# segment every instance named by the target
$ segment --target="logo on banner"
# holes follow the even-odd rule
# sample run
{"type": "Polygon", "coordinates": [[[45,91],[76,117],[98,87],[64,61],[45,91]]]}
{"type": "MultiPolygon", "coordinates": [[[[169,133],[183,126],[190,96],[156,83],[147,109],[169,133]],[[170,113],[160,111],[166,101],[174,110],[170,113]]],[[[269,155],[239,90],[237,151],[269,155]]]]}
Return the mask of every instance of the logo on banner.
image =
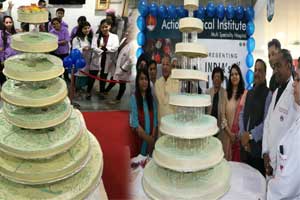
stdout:
{"type": "Polygon", "coordinates": [[[151,15],[149,15],[146,20],[146,24],[147,28],[149,31],[153,31],[156,27],[157,23],[157,21],[156,17],[155,17],[151,15]]]}

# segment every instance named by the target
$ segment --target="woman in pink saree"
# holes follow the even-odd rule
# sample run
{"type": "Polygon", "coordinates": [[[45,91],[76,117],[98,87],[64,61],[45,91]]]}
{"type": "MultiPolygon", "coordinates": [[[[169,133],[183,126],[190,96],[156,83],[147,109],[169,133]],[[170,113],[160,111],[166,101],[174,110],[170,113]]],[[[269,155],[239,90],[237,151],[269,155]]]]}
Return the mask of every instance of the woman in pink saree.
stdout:
{"type": "Polygon", "coordinates": [[[239,130],[238,122],[239,120],[239,114],[242,109],[244,105],[246,91],[244,88],[244,82],[240,68],[237,64],[233,64],[230,70],[228,83],[227,86],[227,99],[226,103],[224,117],[223,115],[222,127],[224,130],[221,139],[226,160],[231,161],[240,161],[240,141],[238,136],[239,130]]]}

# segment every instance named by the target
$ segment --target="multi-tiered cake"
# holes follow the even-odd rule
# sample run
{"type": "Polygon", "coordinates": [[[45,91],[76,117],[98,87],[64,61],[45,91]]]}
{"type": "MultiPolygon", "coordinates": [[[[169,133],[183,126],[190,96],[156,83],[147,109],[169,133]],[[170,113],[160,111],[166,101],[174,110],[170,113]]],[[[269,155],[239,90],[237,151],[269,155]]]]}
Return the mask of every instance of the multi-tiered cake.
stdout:
{"type": "MultiPolygon", "coordinates": [[[[72,107],[67,96],[67,87],[65,82],[59,77],[64,71],[61,60],[54,56],[34,52],[46,52],[55,50],[57,46],[57,40],[56,36],[46,33],[36,31],[12,35],[12,48],[25,53],[17,55],[6,60],[4,72],[8,79],[3,86],[1,96],[4,101],[3,108],[0,112],[0,200],[31,200],[35,199],[54,200],[69,200],[86,198],[100,184],[103,166],[101,149],[96,139],[87,129],[83,118],[80,112],[72,107]]],[[[18,20],[27,23],[45,23],[48,19],[48,12],[33,5],[32,7],[20,7],[18,11],[18,20]]]]}
{"type": "Polygon", "coordinates": [[[198,58],[207,57],[207,51],[205,47],[198,43],[197,34],[203,31],[203,25],[201,20],[192,17],[193,10],[196,10],[198,6],[198,0],[185,0],[185,8],[189,10],[189,17],[184,18],[179,20],[179,28],[183,35],[183,42],[176,44],[176,54],[183,56],[183,60],[182,69],[173,69],[171,78],[181,80],[181,93],[170,95],[169,103],[176,107],[176,114],[169,115],[162,117],[160,125],[160,131],[165,135],[158,139],[153,154],[153,160],[148,163],[145,169],[143,179],[143,187],[147,195],[152,199],[181,199],[208,200],[217,199],[224,195],[229,189],[230,173],[230,169],[228,164],[223,158],[224,155],[221,142],[216,138],[212,136],[218,132],[217,122],[214,117],[203,114],[204,107],[209,106],[211,102],[209,95],[198,94],[198,81],[207,81],[207,75],[203,72],[193,69],[194,64],[197,63],[198,58]]]}

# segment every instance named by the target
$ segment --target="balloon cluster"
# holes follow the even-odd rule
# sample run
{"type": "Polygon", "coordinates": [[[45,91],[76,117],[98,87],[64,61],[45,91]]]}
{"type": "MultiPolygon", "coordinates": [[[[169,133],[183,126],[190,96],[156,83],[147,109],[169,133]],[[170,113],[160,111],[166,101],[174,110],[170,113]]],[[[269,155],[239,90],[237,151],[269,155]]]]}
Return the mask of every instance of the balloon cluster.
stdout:
{"type": "Polygon", "coordinates": [[[74,69],[74,73],[75,73],[80,69],[84,68],[86,66],[86,62],[84,58],[83,58],[81,53],[80,50],[76,49],[73,49],[70,54],[70,55],[64,58],[63,61],[63,65],[66,70],[70,73],[72,72],[72,68],[74,69]]]}

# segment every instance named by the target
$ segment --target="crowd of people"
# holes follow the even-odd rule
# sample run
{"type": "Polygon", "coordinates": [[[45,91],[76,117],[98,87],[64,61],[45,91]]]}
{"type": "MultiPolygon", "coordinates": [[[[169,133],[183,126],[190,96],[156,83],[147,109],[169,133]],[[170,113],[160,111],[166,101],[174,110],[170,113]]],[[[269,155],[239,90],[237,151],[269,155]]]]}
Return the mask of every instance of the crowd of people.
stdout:
{"type": "MultiPolygon", "coordinates": [[[[289,51],[281,48],[281,44],[276,38],[268,43],[269,62],[273,70],[273,74],[268,88],[266,78],[267,64],[261,59],[257,59],[254,68],[254,83],[252,89],[246,91],[240,67],[236,63],[231,66],[226,89],[222,87],[224,76],[223,69],[217,67],[213,69],[212,76],[213,86],[205,91],[211,96],[211,106],[206,109],[206,113],[215,117],[220,131],[215,136],[222,142],[225,158],[229,161],[243,162],[258,170],[268,180],[267,199],[294,199],[300,197],[300,183],[299,179],[300,155],[298,150],[300,135],[299,131],[300,103],[300,69],[295,71],[292,57],[289,51]]],[[[155,73],[157,69],[155,61],[148,59],[143,53],[137,63],[137,73],[135,91],[130,98],[130,126],[139,141],[140,154],[151,156],[156,140],[160,137],[159,128],[160,121],[162,117],[175,112],[174,107],[169,105],[169,94],[181,92],[178,81],[170,78],[172,68],[170,56],[165,55],[162,59],[162,75],[157,81],[155,73]]]]}
{"type": "MultiPolygon", "coordinates": [[[[121,23],[117,18],[113,9],[106,10],[106,18],[101,21],[96,31],[92,30],[91,25],[85,16],[80,16],[77,20],[77,24],[70,33],[68,24],[64,19],[65,12],[64,8],[56,8],[55,17],[51,18],[51,14],[49,11],[49,21],[38,26],[39,31],[52,33],[58,37],[58,48],[50,53],[64,60],[70,53],[72,49],[79,49],[87,65],[82,69],[83,73],[79,71],[75,75],[76,90],[78,95],[84,95],[86,100],[91,100],[93,93],[95,78],[100,73],[100,82],[99,80],[100,91],[97,95],[99,99],[105,99],[109,91],[113,88],[116,83],[120,84],[118,95],[107,103],[114,104],[119,103],[126,90],[126,82],[128,82],[131,75],[131,67],[133,63],[132,42],[132,34],[128,32],[133,29],[127,25],[125,18],[121,23]],[[106,83],[110,80],[109,84],[106,83]]],[[[21,23],[21,30],[16,30],[14,26],[14,20],[10,15],[13,4],[9,3],[9,8],[7,12],[0,12],[0,19],[3,19],[1,24],[2,28],[0,31],[0,58],[1,63],[0,84],[2,86],[6,79],[2,72],[4,65],[4,61],[10,57],[20,53],[11,48],[11,36],[19,32],[28,32],[30,28],[29,24],[21,23]]],[[[70,82],[70,76],[67,70],[65,70],[63,77],[67,83],[70,82]]],[[[39,7],[46,7],[46,0],[40,0],[37,2],[39,7]]]]}

